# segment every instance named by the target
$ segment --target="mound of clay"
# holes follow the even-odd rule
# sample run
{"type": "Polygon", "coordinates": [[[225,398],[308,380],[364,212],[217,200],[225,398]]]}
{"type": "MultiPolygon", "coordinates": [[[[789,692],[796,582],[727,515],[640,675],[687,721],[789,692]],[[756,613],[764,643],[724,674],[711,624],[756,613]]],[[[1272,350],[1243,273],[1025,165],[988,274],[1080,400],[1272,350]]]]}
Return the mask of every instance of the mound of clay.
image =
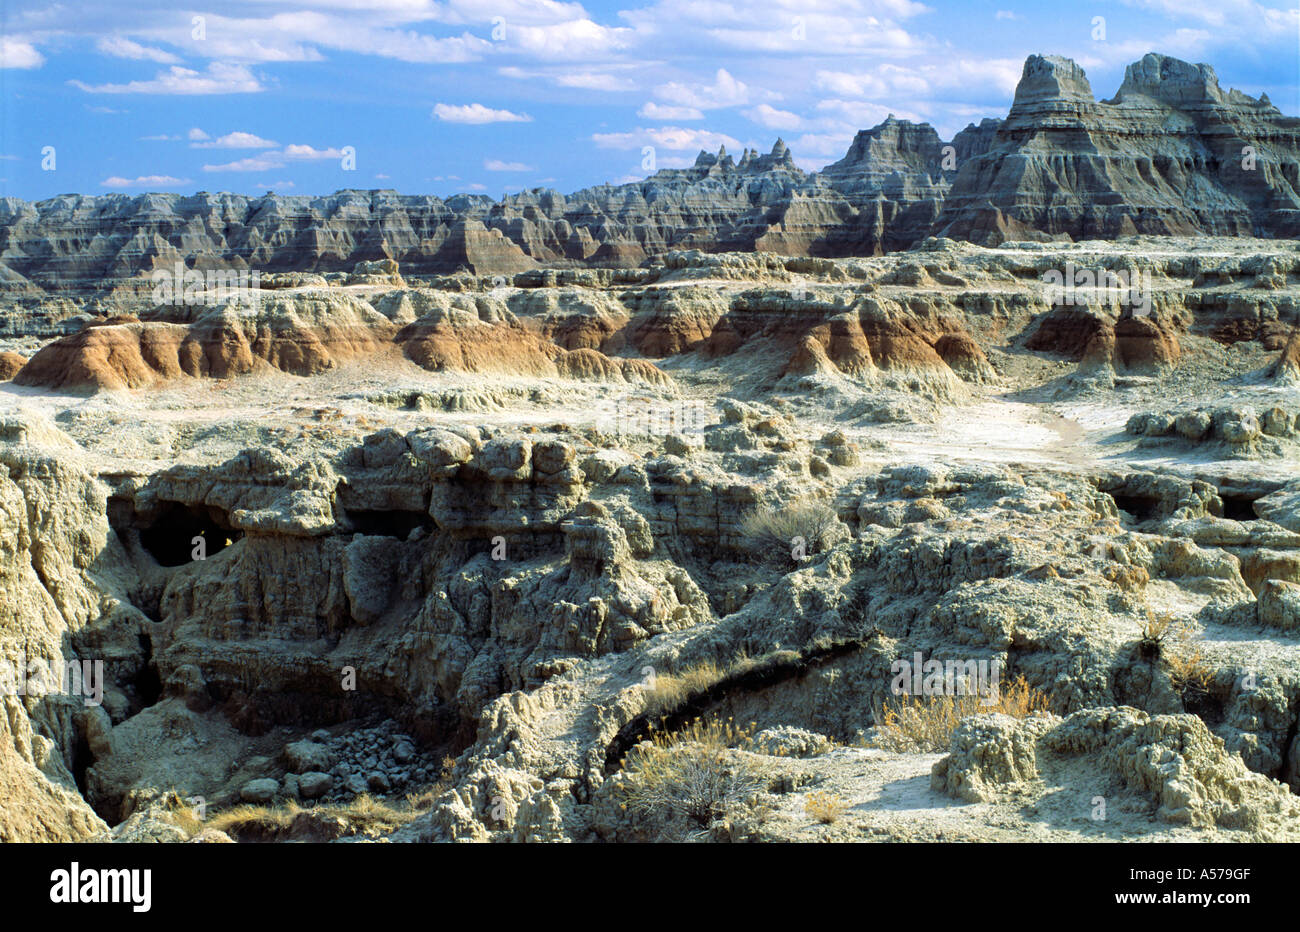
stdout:
{"type": "Polygon", "coordinates": [[[836,315],[808,331],[801,340],[786,369],[787,373],[802,374],[838,372],[851,376],[869,375],[876,367],[871,347],[858,316],[850,312],[836,315]]]}
{"type": "Polygon", "coordinates": [[[655,385],[671,385],[671,379],[650,362],[607,357],[591,348],[567,350],[545,340],[525,327],[509,312],[471,314],[466,310],[435,311],[404,327],[395,337],[404,354],[418,365],[431,371],[490,372],[514,375],[642,382],[655,385]]]}
{"type": "Polygon", "coordinates": [[[1026,349],[1049,352],[1079,362],[1081,371],[1109,368],[1119,373],[1150,375],[1166,371],[1177,364],[1181,356],[1179,341],[1172,327],[1149,317],[1125,316],[1115,321],[1105,314],[1087,307],[1059,306],[1048,313],[1025,343],[1026,349]]]}
{"type": "Polygon", "coordinates": [[[966,381],[984,383],[997,381],[998,377],[982,349],[967,333],[946,333],[934,344],[934,348],[944,363],[966,381]]]}
{"type": "Polygon", "coordinates": [[[1177,338],[1171,329],[1162,326],[1149,317],[1122,317],[1114,326],[1115,347],[1112,364],[1117,371],[1136,373],[1154,373],[1166,370],[1176,365],[1181,355],[1177,338]]]}
{"type": "Polygon", "coordinates": [[[1032,335],[1026,340],[1025,347],[1030,350],[1047,352],[1074,361],[1081,361],[1090,344],[1107,325],[1106,319],[1086,306],[1059,306],[1054,308],[1042,319],[1032,335]]]}
{"type": "Polygon", "coordinates": [[[313,375],[356,357],[380,352],[390,344],[394,326],[365,303],[342,293],[312,292],[294,295],[275,294],[253,305],[234,302],[215,308],[167,308],[156,311],[145,321],[110,322],[88,328],[44,346],[14,379],[18,384],[58,388],[135,389],[184,376],[226,378],[248,373],[264,365],[295,375],[313,375]]]}
{"type": "Polygon", "coordinates": [[[16,353],[10,352],[0,352],[0,381],[6,381],[12,379],[27,362],[26,358],[16,353]]]}
{"type": "Polygon", "coordinates": [[[712,334],[717,323],[729,309],[729,302],[713,288],[684,286],[667,289],[649,289],[641,295],[639,312],[628,326],[628,341],[646,356],[661,357],[689,351],[703,344],[712,334]]]}

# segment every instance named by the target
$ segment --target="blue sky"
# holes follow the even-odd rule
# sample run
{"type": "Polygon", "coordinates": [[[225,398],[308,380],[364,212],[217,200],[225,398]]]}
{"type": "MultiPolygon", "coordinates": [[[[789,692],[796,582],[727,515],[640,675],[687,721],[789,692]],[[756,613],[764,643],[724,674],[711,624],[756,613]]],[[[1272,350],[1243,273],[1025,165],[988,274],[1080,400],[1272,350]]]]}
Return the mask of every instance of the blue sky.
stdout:
{"type": "Polygon", "coordinates": [[[394,188],[404,193],[503,193],[543,186],[563,191],[646,176],[645,146],[653,147],[654,168],[688,165],[701,148],[756,146],[765,151],[781,135],[802,167],[813,170],[842,156],[856,130],[874,125],[888,114],[931,122],[946,139],[973,119],[1005,115],[1026,54],[1064,54],[1083,64],[1099,99],[1115,93],[1126,65],[1150,50],[1214,65],[1224,86],[1268,95],[1286,114],[1300,114],[1300,17],[1294,9],[1246,0],[1109,0],[1053,5],[1015,0],[952,2],[901,0],[448,0],[228,0],[213,10],[179,1],[5,0],[0,38],[0,194],[33,200],[58,194],[156,191],[321,194],[344,188],[394,188]]]}

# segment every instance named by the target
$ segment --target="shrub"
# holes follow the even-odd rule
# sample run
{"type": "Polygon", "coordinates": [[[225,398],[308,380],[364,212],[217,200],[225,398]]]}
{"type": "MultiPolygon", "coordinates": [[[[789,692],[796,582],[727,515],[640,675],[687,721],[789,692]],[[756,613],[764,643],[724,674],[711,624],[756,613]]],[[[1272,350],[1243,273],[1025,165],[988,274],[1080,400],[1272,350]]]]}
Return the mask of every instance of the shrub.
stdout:
{"type": "Polygon", "coordinates": [[[1181,694],[1191,690],[1206,692],[1214,674],[1208,664],[1199,632],[1190,621],[1177,621],[1171,613],[1156,613],[1148,611],[1146,621],[1141,627],[1140,644],[1143,656],[1150,660],[1162,660],[1168,668],[1173,685],[1181,694]]]}
{"type": "Polygon", "coordinates": [[[1022,719],[1037,711],[1048,711],[1047,696],[1027,683],[1022,675],[1012,682],[999,688],[995,695],[985,696],[975,694],[929,697],[900,696],[889,700],[877,708],[875,718],[885,746],[898,750],[918,750],[939,753],[949,748],[952,733],[962,720],[973,715],[999,713],[1022,719]]]}
{"type": "Polygon", "coordinates": [[[822,824],[831,824],[837,821],[847,811],[848,805],[846,801],[834,794],[827,791],[815,791],[808,794],[805,798],[805,813],[811,818],[822,824]]]}
{"type": "Polygon", "coordinates": [[[640,745],[630,753],[626,770],[633,779],[630,786],[629,803],[640,814],[673,821],[674,817],[686,823],[696,835],[703,833],[714,822],[750,804],[765,789],[766,779],[760,766],[732,749],[749,744],[752,728],[737,728],[731,721],[721,722],[696,720],[688,728],[676,733],[663,733],[640,745]]]}
{"type": "Polygon", "coordinates": [[[745,518],[741,523],[740,532],[760,559],[783,563],[797,562],[792,553],[796,540],[802,540],[805,554],[810,555],[823,551],[833,543],[842,529],[834,510],[814,499],[798,499],[781,506],[760,508],[745,518]]]}

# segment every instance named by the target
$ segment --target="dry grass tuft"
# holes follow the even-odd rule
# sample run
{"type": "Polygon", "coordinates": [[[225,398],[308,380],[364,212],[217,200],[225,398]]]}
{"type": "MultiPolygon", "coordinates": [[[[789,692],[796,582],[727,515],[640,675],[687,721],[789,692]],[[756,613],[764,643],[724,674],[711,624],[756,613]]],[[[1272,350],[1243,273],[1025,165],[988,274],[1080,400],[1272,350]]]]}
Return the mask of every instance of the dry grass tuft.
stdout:
{"type": "Polygon", "coordinates": [[[810,556],[828,548],[834,541],[839,522],[835,512],[825,504],[814,499],[797,499],[782,506],[760,508],[745,518],[741,523],[740,532],[760,558],[782,563],[796,562],[792,554],[796,539],[802,540],[804,552],[810,556]]]}
{"type": "Polygon", "coordinates": [[[203,830],[206,826],[200,817],[198,806],[192,805],[175,790],[171,790],[164,796],[163,805],[172,822],[184,831],[187,835],[192,836],[203,830]]]}
{"type": "Polygon", "coordinates": [[[837,795],[826,791],[815,791],[808,794],[805,798],[805,813],[811,818],[822,824],[832,824],[842,817],[848,808],[847,802],[837,795]]]}
{"type": "Polygon", "coordinates": [[[727,673],[714,662],[707,661],[677,673],[656,675],[651,685],[647,711],[652,713],[661,710],[675,708],[692,696],[704,691],[722,680],[727,673]]]}
{"type": "Polygon", "coordinates": [[[320,805],[307,809],[292,800],[276,806],[243,804],[213,815],[204,827],[216,829],[237,838],[249,838],[271,840],[287,835],[299,815],[308,811],[317,819],[340,818],[347,824],[346,834],[378,835],[393,831],[415,818],[421,812],[408,801],[403,807],[363,794],[346,803],[320,805]]]}
{"type": "Polygon", "coordinates": [[[1048,711],[1048,697],[1020,676],[1008,684],[999,687],[995,695],[985,696],[976,694],[929,697],[900,696],[889,700],[876,710],[876,724],[885,731],[887,746],[897,749],[915,749],[937,753],[949,748],[952,733],[964,719],[974,715],[998,713],[1024,719],[1035,711],[1048,711]]]}
{"type": "Polygon", "coordinates": [[[1187,620],[1176,620],[1172,613],[1158,613],[1147,611],[1147,619],[1141,628],[1140,643],[1144,655],[1151,659],[1161,659],[1167,665],[1173,685],[1182,693],[1190,690],[1207,691],[1214,674],[1209,666],[1200,632],[1193,623],[1187,620]]]}
{"type": "Polygon", "coordinates": [[[731,719],[724,721],[695,719],[688,728],[672,733],[663,733],[640,745],[629,754],[626,770],[634,778],[630,786],[629,803],[640,814],[657,818],[678,816],[701,834],[715,821],[751,803],[765,789],[765,775],[758,765],[735,753],[733,749],[747,747],[752,741],[753,725],[738,728],[731,719]]]}
{"type": "Polygon", "coordinates": [[[647,713],[652,715],[661,711],[674,709],[726,679],[740,675],[761,665],[772,657],[753,659],[742,653],[738,658],[723,668],[712,660],[704,661],[694,666],[675,673],[657,674],[649,686],[650,695],[647,702],[647,713]]]}

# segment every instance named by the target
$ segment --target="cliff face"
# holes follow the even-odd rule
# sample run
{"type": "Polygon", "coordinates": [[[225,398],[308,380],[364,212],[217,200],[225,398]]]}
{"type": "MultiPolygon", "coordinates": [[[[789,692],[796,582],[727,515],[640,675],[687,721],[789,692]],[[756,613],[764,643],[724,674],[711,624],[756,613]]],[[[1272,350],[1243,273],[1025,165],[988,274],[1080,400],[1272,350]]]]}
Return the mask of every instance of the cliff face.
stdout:
{"type": "Polygon", "coordinates": [[[463,268],[481,274],[513,274],[542,265],[634,266],[672,250],[751,251],[822,257],[877,254],[909,247],[934,234],[992,244],[1008,239],[1112,237],[1129,233],[1293,236],[1300,232],[1300,119],[1284,116],[1268,100],[1221,89],[1212,68],[1152,54],[1132,64],[1116,97],[1097,102],[1083,69],[1067,58],[1030,56],[1007,118],[970,125],[946,145],[932,127],[891,118],[857,135],[844,158],[811,175],[799,170],[782,140],[766,155],[746,149],[738,161],[725,151],[701,153],[691,168],[661,170],[643,181],[587,188],[567,196],[540,188],[495,201],[485,196],[409,196],[390,191],[343,190],[332,195],[247,197],[230,194],[62,196],[35,203],[0,198],[0,290],[13,297],[57,290],[98,291],[184,260],[192,267],[323,272],[350,269],[358,262],[394,258],[408,274],[439,274],[463,268]]]}
{"type": "Polygon", "coordinates": [[[1096,102],[1084,71],[1069,59],[1033,56],[1026,63],[1011,111],[984,151],[964,163],[948,195],[937,226],[942,235],[986,243],[1041,237],[1102,238],[1134,233],[1293,236],[1300,231],[1300,120],[1282,115],[1264,96],[1258,100],[1236,91],[1222,91],[1213,69],[1150,53],[1130,66],[1115,98],[1096,102]]]}

